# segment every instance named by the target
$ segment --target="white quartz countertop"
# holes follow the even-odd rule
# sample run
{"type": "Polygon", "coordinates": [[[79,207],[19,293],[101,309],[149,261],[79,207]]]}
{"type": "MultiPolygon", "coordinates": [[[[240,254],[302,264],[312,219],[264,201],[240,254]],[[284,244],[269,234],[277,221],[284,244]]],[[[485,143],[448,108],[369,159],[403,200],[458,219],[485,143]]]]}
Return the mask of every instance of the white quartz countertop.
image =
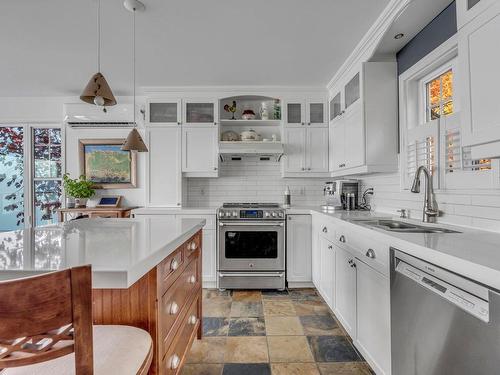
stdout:
{"type": "Polygon", "coordinates": [[[144,207],[132,210],[131,214],[144,215],[176,215],[174,214],[183,215],[215,215],[216,211],[218,207],[190,207],[168,208],[150,207],[152,208],[144,207]]]}
{"type": "Polygon", "coordinates": [[[399,217],[381,213],[362,211],[339,211],[325,214],[319,207],[293,207],[287,210],[287,214],[316,214],[342,221],[346,228],[352,225],[359,229],[364,228],[368,236],[382,240],[390,246],[404,252],[496,289],[500,291],[500,233],[486,231],[465,227],[442,224],[426,224],[416,220],[400,219],[399,217]],[[387,231],[383,229],[366,226],[351,220],[361,218],[390,218],[396,220],[400,220],[414,224],[442,227],[460,232],[462,233],[404,233],[387,231]]]}
{"type": "Polygon", "coordinates": [[[128,288],[158,264],[205,225],[205,219],[181,218],[174,216],[159,216],[128,219],[83,219],[59,224],[9,232],[0,233],[0,280],[5,280],[29,276],[76,266],[90,264],[92,268],[92,288],[128,288]]]}

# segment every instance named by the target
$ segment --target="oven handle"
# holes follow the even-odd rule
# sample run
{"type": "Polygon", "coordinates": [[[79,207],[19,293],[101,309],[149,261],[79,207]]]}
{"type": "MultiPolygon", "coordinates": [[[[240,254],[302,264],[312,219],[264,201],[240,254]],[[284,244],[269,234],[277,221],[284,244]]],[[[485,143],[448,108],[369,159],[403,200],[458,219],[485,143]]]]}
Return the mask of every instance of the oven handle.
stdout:
{"type": "Polygon", "coordinates": [[[239,272],[237,273],[219,273],[220,278],[221,277],[242,277],[240,276],[249,277],[277,277],[281,278],[285,276],[283,272],[275,273],[268,273],[248,272],[239,272]]]}
{"type": "Polygon", "coordinates": [[[266,223],[248,222],[241,222],[227,223],[219,222],[219,226],[223,227],[224,226],[273,226],[271,227],[279,226],[283,227],[284,225],[284,223],[283,222],[277,223],[272,223],[264,222],[266,223]]]}

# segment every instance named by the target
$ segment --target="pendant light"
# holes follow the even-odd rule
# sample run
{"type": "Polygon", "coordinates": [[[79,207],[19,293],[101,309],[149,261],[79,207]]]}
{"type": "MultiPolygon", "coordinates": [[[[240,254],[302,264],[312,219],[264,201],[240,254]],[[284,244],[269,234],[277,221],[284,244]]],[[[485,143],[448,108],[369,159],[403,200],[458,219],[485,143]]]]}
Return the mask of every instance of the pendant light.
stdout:
{"type": "Polygon", "coordinates": [[[80,99],[85,102],[90,104],[94,104],[98,106],[112,106],[116,104],[116,100],[106,80],[100,71],[100,50],[101,40],[100,36],[101,32],[100,13],[100,0],[98,0],[97,15],[97,32],[98,36],[97,67],[97,72],[91,78],[82,93],[80,99]]]}
{"type": "Polygon", "coordinates": [[[137,0],[124,0],[124,7],[133,13],[133,112],[134,128],[130,132],[121,148],[122,150],[127,151],[148,152],[148,149],[136,127],[137,126],[136,117],[136,74],[135,61],[136,57],[135,44],[136,35],[135,28],[135,17],[136,11],[143,11],[145,8],[144,4],[137,0]]]}

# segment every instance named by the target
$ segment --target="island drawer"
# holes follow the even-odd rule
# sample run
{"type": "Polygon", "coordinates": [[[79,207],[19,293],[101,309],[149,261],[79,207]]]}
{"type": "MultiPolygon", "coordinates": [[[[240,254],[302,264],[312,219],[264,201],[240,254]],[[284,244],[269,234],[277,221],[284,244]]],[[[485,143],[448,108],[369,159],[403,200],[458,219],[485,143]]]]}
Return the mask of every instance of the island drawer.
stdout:
{"type": "Polygon", "coordinates": [[[161,298],[159,302],[159,336],[161,344],[159,348],[164,348],[159,352],[163,354],[168,345],[171,341],[177,325],[187,308],[187,304],[194,291],[200,288],[199,271],[198,272],[199,262],[193,259],[186,267],[180,276],[161,298]]]}
{"type": "Polygon", "coordinates": [[[160,296],[164,294],[166,290],[170,287],[182,271],[184,267],[185,257],[185,250],[186,244],[184,243],[171,254],[166,258],[157,266],[158,270],[158,287],[160,296]]]}
{"type": "Polygon", "coordinates": [[[161,364],[160,374],[165,375],[172,375],[180,373],[191,345],[195,337],[198,328],[201,323],[198,315],[199,309],[198,305],[202,302],[199,295],[191,304],[188,311],[183,320],[182,323],[177,331],[171,346],[167,350],[161,364]]]}
{"type": "Polygon", "coordinates": [[[201,232],[198,232],[185,243],[185,258],[187,259],[191,259],[196,256],[200,254],[200,252],[202,244],[202,239],[201,232]]]}

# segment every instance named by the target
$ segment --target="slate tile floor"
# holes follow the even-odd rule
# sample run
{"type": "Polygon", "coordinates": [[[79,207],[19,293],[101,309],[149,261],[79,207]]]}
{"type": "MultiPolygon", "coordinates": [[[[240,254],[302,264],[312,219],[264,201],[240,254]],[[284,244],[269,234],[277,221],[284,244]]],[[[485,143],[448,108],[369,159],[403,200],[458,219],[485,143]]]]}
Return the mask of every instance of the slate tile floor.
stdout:
{"type": "Polygon", "coordinates": [[[282,292],[276,291],[223,291],[203,289],[204,338],[194,343],[181,375],[369,375],[373,374],[368,365],[354,348],[348,336],[324,302],[314,289],[296,289],[282,292]]]}

